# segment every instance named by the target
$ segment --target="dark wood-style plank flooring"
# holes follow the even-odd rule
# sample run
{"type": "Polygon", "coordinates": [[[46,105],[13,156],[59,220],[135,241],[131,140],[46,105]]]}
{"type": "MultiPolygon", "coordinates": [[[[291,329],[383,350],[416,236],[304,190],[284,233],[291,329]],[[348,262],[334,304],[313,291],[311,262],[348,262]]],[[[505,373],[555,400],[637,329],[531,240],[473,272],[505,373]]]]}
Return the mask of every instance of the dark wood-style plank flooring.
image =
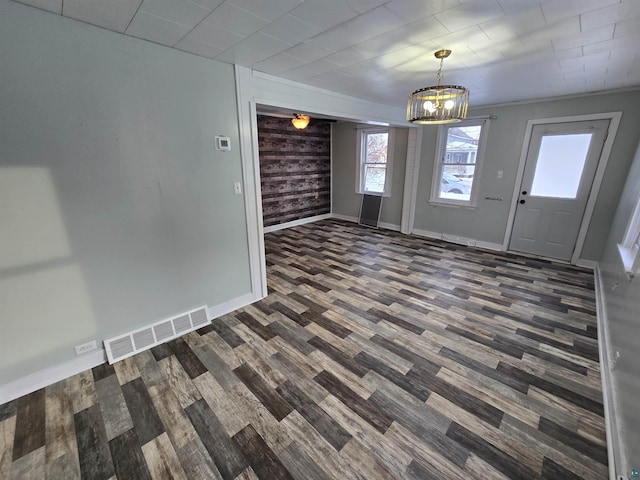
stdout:
{"type": "Polygon", "coordinates": [[[109,367],[105,364],[0,406],[0,479],[263,479],[267,480],[444,479],[607,479],[607,457],[599,367],[592,273],[572,267],[365,228],[336,221],[322,222],[266,234],[269,297],[214,321],[212,325],[109,367]]]}

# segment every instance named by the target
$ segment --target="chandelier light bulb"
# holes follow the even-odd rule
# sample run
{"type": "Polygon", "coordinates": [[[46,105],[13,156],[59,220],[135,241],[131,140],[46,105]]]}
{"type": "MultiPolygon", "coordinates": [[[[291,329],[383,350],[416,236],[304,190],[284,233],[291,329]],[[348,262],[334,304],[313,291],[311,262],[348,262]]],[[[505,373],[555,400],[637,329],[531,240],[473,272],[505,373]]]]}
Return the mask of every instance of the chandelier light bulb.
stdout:
{"type": "Polygon", "coordinates": [[[435,112],[436,110],[436,109],[431,101],[428,101],[424,102],[423,108],[431,113],[435,112]]]}

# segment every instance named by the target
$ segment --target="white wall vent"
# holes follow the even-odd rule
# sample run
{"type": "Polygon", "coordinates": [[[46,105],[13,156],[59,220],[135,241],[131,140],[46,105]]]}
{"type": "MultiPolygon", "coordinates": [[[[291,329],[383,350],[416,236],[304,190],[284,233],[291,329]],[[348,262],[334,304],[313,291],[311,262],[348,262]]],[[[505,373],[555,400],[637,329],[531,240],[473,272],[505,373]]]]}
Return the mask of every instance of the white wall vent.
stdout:
{"type": "Polygon", "coordinates": [[[118,361],[182,335],[186,333],[197,329],[210,323],[207,314],[207,305],[186,312],[175,317],[163,320],[116,337],[105,340],[104,344],[109,363],[112,364],[118,361]]]}

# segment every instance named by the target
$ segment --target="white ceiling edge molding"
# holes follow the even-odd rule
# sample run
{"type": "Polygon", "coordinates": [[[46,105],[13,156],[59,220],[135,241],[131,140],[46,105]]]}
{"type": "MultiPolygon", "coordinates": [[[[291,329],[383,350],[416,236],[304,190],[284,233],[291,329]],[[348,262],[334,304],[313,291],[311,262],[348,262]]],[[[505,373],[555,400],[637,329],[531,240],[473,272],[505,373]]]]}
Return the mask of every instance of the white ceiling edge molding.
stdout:
{"type": "Polygon", "coordinates": [[[509,102],[490,104],[483,104],[473,105],[470,100],[469,110],[504,107],[522,105],[541,103],[553,101],[557,101],[591,97],[605,95],[609,95],[621,93],[637,91],[640,90],[640,86],[636,86],[632,87],[628,87],[608,90],[602,90],[591,92],[572,94],[564,95],[560,96],[521,100],[509,102]]]}
{"type": "Polygon", "coordinates": [[[337,119],[365,123],[371,121],[390,125],[411,127],[413,125],[406,121],[406,106],[396,107],[377,103],[290,80],[253,70],[251,72],[253,84],[254,100],[256,104],[289,109],[293,111],[314,114],[319,114],[337,119]]]}

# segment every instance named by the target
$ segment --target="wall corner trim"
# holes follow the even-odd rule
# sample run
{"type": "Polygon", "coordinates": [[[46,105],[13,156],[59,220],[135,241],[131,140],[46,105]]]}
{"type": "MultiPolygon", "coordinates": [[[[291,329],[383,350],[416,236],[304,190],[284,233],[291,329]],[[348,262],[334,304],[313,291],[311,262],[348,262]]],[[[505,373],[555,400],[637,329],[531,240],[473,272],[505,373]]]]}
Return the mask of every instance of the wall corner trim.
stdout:
{"type": "Polygon", "coordinates": [[[597,326],[598,338],[598,348],[602,387],[608,462],[610,480],[617,480],[616,471],[622,472],[626,463],[620,437],[617,435],[618,425],[615,406],[617,401],[612,372],[613,368],[608,331],[608,320],[604,295],[604,284],[599,264],[596,262],[594,270],[597,326]]]}

